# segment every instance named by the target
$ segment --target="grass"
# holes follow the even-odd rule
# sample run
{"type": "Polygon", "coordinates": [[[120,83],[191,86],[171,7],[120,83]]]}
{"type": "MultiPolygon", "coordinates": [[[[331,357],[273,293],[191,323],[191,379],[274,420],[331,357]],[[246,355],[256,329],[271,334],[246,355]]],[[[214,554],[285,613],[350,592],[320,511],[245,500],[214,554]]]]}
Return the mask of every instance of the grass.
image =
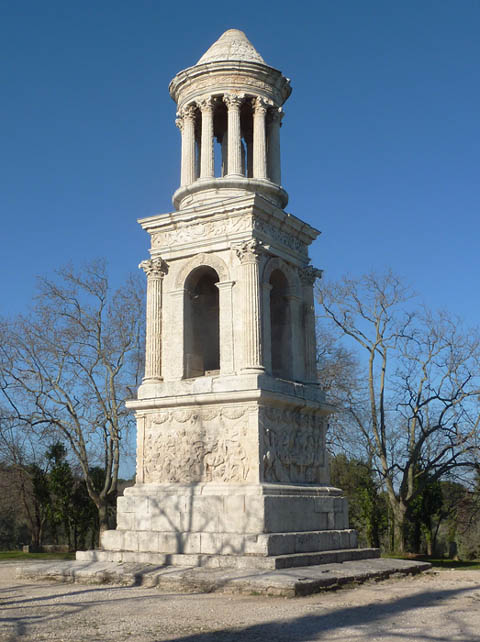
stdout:
{"type": "Polygon", "coordinates": [[[454,560],[446,558],[436,558],[420,555],[411,556],[413,555],[387,554],[383,554],[382,557],[396,559],[402,559],[427,562],[431,564],[433,569],[434,568],[449,570],[480,570],[480,560],[454,560]]]}
{"type": "Polygon", "coordinates": [[[29,560],[71,560],[75,559],[75,553],[25,553],[21,551],[16,550],[12,551],[0,551],[0,561],[8,561],[12,560],[16,561],[29,560]]]}

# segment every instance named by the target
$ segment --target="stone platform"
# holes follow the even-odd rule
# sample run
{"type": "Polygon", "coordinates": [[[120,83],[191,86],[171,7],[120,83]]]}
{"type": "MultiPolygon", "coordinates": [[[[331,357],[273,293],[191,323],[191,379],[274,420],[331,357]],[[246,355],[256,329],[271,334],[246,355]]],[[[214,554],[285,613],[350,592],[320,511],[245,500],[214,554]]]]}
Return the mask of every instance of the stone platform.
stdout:
{"type": "Polygon", "coordinates": [[[106,562],[152,564],[158,566],[189,567],[201,567],[211,569],[252,569],[256,570],[271,569],[282,569],[332,563],[340,563],[353,560],[374,559],[380,556],[379,549],[373,548],[355,548],[353,549],[343,549],[264,556],[252,555],[211,555],[191,554],[139,552],[122,550],[116,551],[100,550],[78,551],[76,555],[77,561],[86,562],[106,562]]]}
{"type": "Polygon", "coordinates": [[[394,575],[415,574],[429,569],[431,564],[407,560],[385,559],[368,559],[279,570],[262,570],[222,568],[218,569],[195,567],[160,567],[149,564],[121,564],[110,562],[93,562],[71,561],[59,562],[41,561],[23,564],[16,569],[17,578],[37,581],[75,582],[81,584],[105,584],[154,587],[162,591],[183,592],[213,592],[267,595],[291,597],[302,596],[370,580],[381,580],[394,575]]]}

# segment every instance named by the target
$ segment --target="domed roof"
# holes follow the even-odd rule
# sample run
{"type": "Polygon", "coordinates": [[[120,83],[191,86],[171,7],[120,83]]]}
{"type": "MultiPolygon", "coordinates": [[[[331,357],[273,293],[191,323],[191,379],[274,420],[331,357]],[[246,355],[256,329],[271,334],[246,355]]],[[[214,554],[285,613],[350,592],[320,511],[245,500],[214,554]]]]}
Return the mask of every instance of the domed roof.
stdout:
{"type": "Polygon", "coordinates": [[[214,43],[210,47],[197,63],[197,65],[220,61],[237,61],[252,62],[266,64],[263,59],[242,31],[235,29],[229,29],[221,35],[219,39],[214,43]]]}

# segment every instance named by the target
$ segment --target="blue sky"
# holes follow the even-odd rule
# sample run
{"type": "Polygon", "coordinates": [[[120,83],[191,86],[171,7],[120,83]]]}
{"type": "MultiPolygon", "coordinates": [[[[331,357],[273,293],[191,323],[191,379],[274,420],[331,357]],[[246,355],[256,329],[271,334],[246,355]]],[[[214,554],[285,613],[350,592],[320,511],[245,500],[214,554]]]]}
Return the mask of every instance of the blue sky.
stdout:
{"type": "Polygon", "coordinates": [[[31,299],[36,277],[70,261],[76,264],[100,256],[107,257],[115,284],[147,257],[148,240],[135,219],[171,210],[171,195],[179,184],[180,136],[175,124],[175,106],[168,94],[168,83],[178,71],[193,64],[227,28],[242,28],[266,61],[292,79],[293,94],[286,104],[282,132],[283,184],[291,196],[287,210],[323,231],[312,249],[312,262],[331,278],[391,267],[416,289],[431,307],[448,309],[476,325],[479,315],[479,278],[480,4],[479,0],[402,0],[344,0],[308,2],[162,2],[158,0],[15,0],[0,0],[0,141],[0,205],[1,211],[0,298],[4,315],[25,311],[31,299]]]}

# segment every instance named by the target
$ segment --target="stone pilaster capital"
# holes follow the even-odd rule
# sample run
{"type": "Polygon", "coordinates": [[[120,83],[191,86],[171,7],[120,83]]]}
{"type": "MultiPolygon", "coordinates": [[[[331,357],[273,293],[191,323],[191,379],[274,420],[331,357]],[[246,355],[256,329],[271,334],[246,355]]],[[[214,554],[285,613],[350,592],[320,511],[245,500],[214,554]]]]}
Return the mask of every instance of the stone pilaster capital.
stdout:
{"type": "Polygon", "coordinates": [[[213,112],[214,107],[215,103],[215,99],[211,96],[207,96],[197,101],[200,109],[202,113],[205,112],[213,112]]]}
{"type": "Polygon", "coordinates": [[[138,267],[143,270],[146,274],[148,278],[163,278],[168,271],[168,266],[166,262],[160,257],[156,257],[151,259],[145,260],[140,263],[138,267]]]}
{"type": "Polygon", "coordinates": [[[310,265],[303,268],[299,269],[299,276],[301,281],[303,285],[313,286],[316,279],[322,278],[323,270],[314,267],[310,265]]]}
{"type": "Polygon", "coordinates": [[[259,240],[254,238],[247,241],[238,245],[233,248],[235,251],[242,264],[250,263],[254,262],[258,262],[259,258],[265,251],[264,244],[259,240]]]}
{"type": "Polygon", "coordinates": [[[239,110],[241,106],[244,101],[245,96],[242,94],[227,93],[223,95],[223,100],[229,110],[233,109],[234,110],[239,110]]]}
{"type": "Polygon", "coordinates": [[[178,113],[177,112],[177,117],[175,121],[176,126],[178,127],[180,131],[183,131],[184,123],[183,117],[178,113]]]}
{"type": "Polygon", "coordinates": [[[180,115],[182,116],[184,120],[194,120],[195,118],[197,108],[195,104],[193,103],[189,103],[191,104],[186,105],[181,111],[180,115]]]}

